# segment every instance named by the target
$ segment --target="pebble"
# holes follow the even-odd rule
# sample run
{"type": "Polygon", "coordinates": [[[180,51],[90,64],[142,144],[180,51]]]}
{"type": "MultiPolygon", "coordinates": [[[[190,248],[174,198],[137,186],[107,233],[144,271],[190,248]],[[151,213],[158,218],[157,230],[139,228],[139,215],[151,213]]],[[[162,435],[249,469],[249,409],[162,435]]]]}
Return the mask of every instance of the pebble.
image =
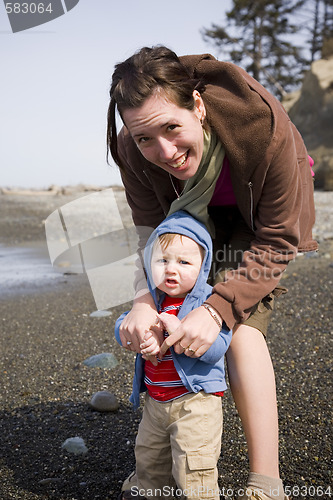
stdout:
{"type": "Polygon", "coordinates": [[[118,361],[115,356],[111,353],[102,353],[100,354],[94,355],[88,358],[84,361],[83,360],[83,364],[89,367],[97,367],[101,368],[110,369],[114,368],[118,365],[118,361]]]}
{"type": "Polygon", "coordinates": [[[90,317],[95,317],[99,318],[100,317],[106,317],[112,315],[112,312],[107,310],[96,310],[90,314],[90,317]]]}
{"type": "Polygon", "coordinates": [[[119,406],[119,402],[114,394],[108,391],[104,390],[105,391],[100,391],[95,393],[92,397],[90,403],[91,407],[96,410],[102,412],[110,412],[118,410],[119,406]]]}
{"type": "Polygon", "coordinates": [[[86,454],[88,451],[88,449],[85,444],[84,440],[80,437],[76,436],[77,437],[73,437],[66,439],[66,441],[62,444],[62,448],[66,450],[67,452],[72,453],[76,455],[86,454]]]}
{"type": "Polygon", "coordinates": [[[46,478],[39,481],[39,483],[40,485],[44,485],[52,483],[57,483],[61,481],[61,478],[46,478]]]}

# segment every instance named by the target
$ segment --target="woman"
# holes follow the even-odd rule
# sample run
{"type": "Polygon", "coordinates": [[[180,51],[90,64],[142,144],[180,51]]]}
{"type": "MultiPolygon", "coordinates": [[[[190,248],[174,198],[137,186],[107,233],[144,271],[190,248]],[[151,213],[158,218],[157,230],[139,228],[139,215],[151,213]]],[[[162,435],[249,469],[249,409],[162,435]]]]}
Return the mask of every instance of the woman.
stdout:
{"type": "MultiPolygon", "coordinates": [[[[219,62],[210,55],[184,56],[179,58],[165,46],[142,49],[124,62],[117,65],[113,75],[108,116],[108,145],[115,161],[120,167],[128,202],[140,236],[140,248],[144,246],[146,235],[140,228],[154,228],[171,212],[183,208],[208,225],[214,239],[214,264],[212,269],[213,295],[206,301],[207,307],[194,310],[183,319],[180,327],[168,337],[161,349],[164,353],[172,344],[176,352],[199,357],[209,348],[218,335],[217,319],[226,323],[233,332],[232,342],[226,356],[231,389],[247,439],[250,464],[249,489],[241,498],[284,499],[284,494],[278,466],[278,422],[274,372],[265,339],[274,296],[284,293],[278,284],[284,270],[297,251],[317,250],[317,243],[312,240],[311,231],[314,221],[313,185],[307,152],[302,139],[278,101],[244,71],[231,63],[219,62]],[[125,125],[117,137],[116,108],[125,125]],[[264,492],[254,498],[254,489],[260,489],[264,492]]],[[[137,291],[132,310],[123,323],[120,331],[123,346],[138,353],[144,333],[156,322],[156,309],[142,279],[138,278],[136,284],[137,291]]]]}

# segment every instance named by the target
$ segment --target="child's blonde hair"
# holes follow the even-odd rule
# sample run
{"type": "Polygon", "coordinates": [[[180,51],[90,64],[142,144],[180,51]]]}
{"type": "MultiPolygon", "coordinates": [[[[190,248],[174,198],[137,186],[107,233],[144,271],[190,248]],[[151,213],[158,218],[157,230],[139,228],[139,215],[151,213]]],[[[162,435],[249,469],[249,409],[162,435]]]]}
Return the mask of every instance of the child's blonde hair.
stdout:
{"type": "MultiPolygon", "coordinates": [[[[184,235],[176,233],[163,233],[157,237],[154,243],[153,250],[153,252],[158,243],[164,252],[168,247],[176,238],[176,237],[180,238],[181,242],[184,235]]],[[[197,243],[199,247],[202,259],[203,260],[204,259],[205,251],[203,247],[197,243]]]]}

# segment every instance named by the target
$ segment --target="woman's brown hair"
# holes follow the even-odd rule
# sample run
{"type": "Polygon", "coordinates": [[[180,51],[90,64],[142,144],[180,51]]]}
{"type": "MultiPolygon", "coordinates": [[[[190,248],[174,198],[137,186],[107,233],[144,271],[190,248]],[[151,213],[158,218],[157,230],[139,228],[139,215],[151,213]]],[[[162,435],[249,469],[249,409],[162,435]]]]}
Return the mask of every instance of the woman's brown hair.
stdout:
{"type": "Polygon", "coordinates": [[[116,65],[112,78],[110,93],[110,101],[107,118],[107,158],[111,154],[116,164],[122,169],[122,165],[118,153],[116,118],[117,109],[121,117],[124,110],[142,106],[146,99],[150,97],[157,88],[163,90],[171,101],[180,107],[190,110],[194,109],[193,91],[198,90],[201,94],[204,90],[204,85],[197,79],[192,78],[187,69],[173,51],[163,46],[151,47],[145,47],[123,62],[116,65]]]}

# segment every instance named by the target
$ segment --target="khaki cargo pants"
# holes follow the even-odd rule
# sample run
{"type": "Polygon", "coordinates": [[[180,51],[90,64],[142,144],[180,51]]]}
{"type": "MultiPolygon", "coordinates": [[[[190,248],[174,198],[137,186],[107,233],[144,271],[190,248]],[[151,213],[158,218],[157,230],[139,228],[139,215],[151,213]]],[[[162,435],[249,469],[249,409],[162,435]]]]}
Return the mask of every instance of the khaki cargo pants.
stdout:
{"type": "Polygon", "coordinates": [[[147,395],[135,445],[137,490],[149,499],[157,498],[165,500],[171,500],[176,492],[184,498],[191,500],[207,499],[214,500],[219,500],[217,462],[220,455],[222,430],[222,408],[221,397],[202,392],[196,393],[191,393],[166,403],[157,402],[147,395]]]}

